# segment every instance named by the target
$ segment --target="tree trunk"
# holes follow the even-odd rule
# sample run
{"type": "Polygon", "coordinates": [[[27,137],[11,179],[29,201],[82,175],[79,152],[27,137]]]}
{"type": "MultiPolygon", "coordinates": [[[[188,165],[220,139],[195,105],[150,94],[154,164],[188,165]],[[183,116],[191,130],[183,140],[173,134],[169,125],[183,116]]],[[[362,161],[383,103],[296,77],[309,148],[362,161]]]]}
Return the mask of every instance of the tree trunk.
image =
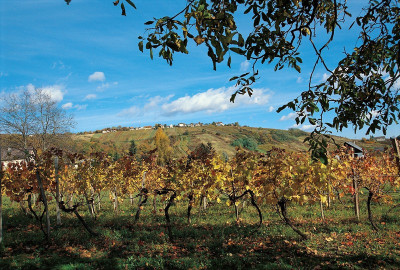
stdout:
{"type": "Polygon", "coordinates": [[[236,202],[238,199],[243,198],[246,194],[250,194],[250,197],[252,205],[255,207],[258,213],[259,217],[259,222],[258,226],[260,227],[262,223],[263,219],[261,211],[256,202],[254,192],[252,190],[248,189],[241,195],[234,198],[230,198],[232,202],[232,200],[236,202]]]}
{"type": "Polygon", "coordinates": [[[130,194],[129,197],[131,206],[132,205],[134,204],[134,198],[133,194],[130,194]]]}
{"type": "Polygon", "coordinates": [[[320,199],[320,203],[321,217],[324,222],[325,220],[324,211],[322,199],[320,199]]]}
{"type": "Polygon", "coordinates": [[[72,207],[73,207],[73,200],[74,196],[75,195],[71,194],[69,202],[69,206],[72,207]]]}
{"type": "Polygon", "coordinates": [[[395,139],[397,138],[393,138],[391,139],[393,146],[393,148],[396,154],[397,154],[396,161],[398,168],[398,172],[400,177],[400,149],[399,140],[395,139]]]}
{"type": "Polygon", "coordinates": [[[368,218],[372,226],[375,231],[378,231],[378,229],[374,223],[373,220],[371,208],[371,201],[374,194],[370,189],[368,189],[369,191],[367,203],[368,218]]]}
{"type": "Polygon", "coordinates": [[[91,235],[95,236],[99,235],[98,234],[91,230],[91,229],[86,223],[83,218],[79,215],[78,211],[76,209],[73,211],[76,216],[85,228],[91,235]]]}
{"type": "Polygon", "coordinates": [[[156,216],[157,213],[156,204],[156,198],[157,194],[155,193],[153,197],[153,212],[156,216]]]}
{"type": "Polygon", "coordinates": [[[138,207],[135,217],[135,222],[137,222],[139,218],[140,215],[141,209],[144,203],[146,203],[148,198],[148,193],[147,189],[144,188],[145,184],[146,172],[143,173],[143,174],[141,186],[142,186],[139,196],[138,207]],[[142,196],[145,192],[145,198],[142,202],[142,196]]]}
{"type": "MultiPolygon", "coordinates": [[[[236,204],[237,197],[236,196],[236,192],[233,180],[232,182],[232,195],[230,199],[234,206],[236,221],[237,223],[239,220],[239,210],[236,204]]],[[[231,173],[232,175],[232,170],[231,173]]]]}
{"type": "Polygon", "coordinates": [[[28,204],[28,208],[31,212],[37,221],[41,221],[40,220],[36,213],[33,209],[32,204],[32,196],[33,195],[29,194],[27,200],[28,204]]]}
{"type": "Polygon", "coordinates": [[[66,208],[64,202],[62,201],[60,201],[59,206],[61,210],[67,213],[72,213],[72,211],[84,227],[91,235],[95,236],[99,235],[96,233],[92,230],[91,229],[80,215],[77,210],[79,204],[75,205],[68,209],[66,208]]]}
{"type": "Polygon", "coordinates": [[[114,200],[114,204],[113,202],[114,208],[114,213],[118,215],[119,211],[118,196],[117,191],[115,188],[113,194],[114,200]]]}
{"type": "Polygon", "coordinates": [[[59,179],[58,172],[59,168],[58,163],[58,157],[56,156],[54,161],[55,171],[56,189],[56,222],[57,226],[58,226],[62,225],[61,218],[61,212],[59,207],[60,197],[59,179]]]}
{"type": "Polygon", "coordinates": [[[92,205],[87,194],[86,190],[85,189],[84,194],[85,198],[88,209],[89,212],[92,218],[96,219],[94,209],[93,211],[92,205]]]}
{"type": "Polygon", "coordinates": [[[202,212],[205,210],[204,205],[205,207],[204,200],[204,196],[202,195],[199,202],[199,211],[202,212]]]}
{"type": "Polygon", "coordinates": [[[331,184],[329,180],[328,187],[327,202],[327,208],[330,209],[331,205],[331,184]]]}
{"type": "Polygon", "coordinates": [[[189,203],[188,201],[187,216],[187,220],[188,224],[191,224],[191,212],[193,205],[194,201],[194,197],[192,193],[188,195],[189,203]]]}
{"type": "Polygon", "coordinates": [[[295,227],[291,221],[287,216],[287,204],[286,206],[287,200],[284,198],[282,198],[282,199],[278,201],[278,205],[280,206],[280,210],[286,224],[288,225],[298,234],[305,240],[308,239],[308,236],[295,227]]]}
{"type": "Polygon", "coordinates": [[[98,211],[102,210],[101,209],[101,196],[99,191],[97,198],[98,196],[98,211]]]}
{"type": "Polygon", "coordinates": [[[40,173],[38,169],[36,169],[36,176],[38,183],[42,199],[44,207],[44,210],[46,214],[46,240],[49,241],[50,241],[50,217],[49,213],[48,204],[42,181],[41,176],[40,178],[40,173]]]}
{"type": "Polygon", "coordinates": [[[32,193],[32,198],[34,205],[31,207],[35,207],[37,200],[37,195],[34,193],[32,193]]]}
{"type": "Polygon", "coordinates": [[[254,192],[250,190],[247,191],[250,193],[251,197],[251,202],[252,204],[256,209],[259,215],[259,226],[263,225],[262,224],[263,219],[261,211],[257,204],[254,196],[254,192]]]}
{"type": "Polygon", "coordinates": [[[139,219],[141,210],[142,209],[144,204],[147,202],[148,196],[148,190],[144,188],[141,190],[139,203],[138,208],[136,213],[134,222],[136,223],[139,219]],[[143,201],[142,199],[143,197],[143,201]]]}
{"type": "Polygon", "coordinates": [[[170,198],[167,205],[166,206],[164,210],[165,214],[167,228],[170,241],[173,242],[173,237],[172,232],[170,219],[169,214],[169,209],[173,202],[176,197],[176,192],[174,191],[172,191],[173,193],[170,198]]]}
{"type": "Polygon", "coordinates": [[[203,196],[202,204],[203,210],[207,210],[208,202],[207,196],[203,196]]]}
{"type": "Polygon", "coordinates": [[[25,215],[31,218],[32,218],[32,217],[31,213],[29,213],[24,204],[25,200],[23,200],[19,202],[20,208],[21,210],[24,214],[25,215]]]}
{"type": "Polygon", "coordinates": [[[360,223],[360,214],[359,201],[358,184],[356,177],[355,177],[353,173],[353,179],[354,197],[354,207],[355,215],[358,223],[359,221],[360,223]]]}

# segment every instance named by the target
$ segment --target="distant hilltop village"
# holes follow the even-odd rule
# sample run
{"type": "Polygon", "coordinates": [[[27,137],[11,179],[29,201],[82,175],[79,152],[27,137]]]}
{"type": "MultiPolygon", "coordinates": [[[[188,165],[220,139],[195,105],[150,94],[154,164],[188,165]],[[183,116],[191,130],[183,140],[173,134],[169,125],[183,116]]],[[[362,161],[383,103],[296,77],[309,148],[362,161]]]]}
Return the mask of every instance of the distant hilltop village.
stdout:
{"type": "Polygon", "coordinates": [[[76,134],[79,134],[103,133],[107,133],[121,131],[122,131],[145,130],[163,128],[162,129],[167,128],[171,128],[192,127],[198,127],[211,125],[218,126],[240,126],[238,122],[226,124],[222,123],[224,122],[220,122],[204,123],[199,122],[197,123],[192,123],[188,124],[184,123],[179,123],[175,125],[171,124],[167,125],[168,124],[156,124],[153,126],[131,127],[124,127],[120,126],[108,128],[106,128],[92,132],[80,132],[76,134]]]}

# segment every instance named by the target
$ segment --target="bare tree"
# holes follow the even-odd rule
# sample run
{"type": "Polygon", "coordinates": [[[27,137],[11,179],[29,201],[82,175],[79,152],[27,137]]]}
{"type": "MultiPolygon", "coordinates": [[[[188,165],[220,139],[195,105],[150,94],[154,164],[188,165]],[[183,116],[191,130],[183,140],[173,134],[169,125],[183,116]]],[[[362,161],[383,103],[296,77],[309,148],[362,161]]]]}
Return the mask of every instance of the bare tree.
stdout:
{"type": "Polygon", "coordinates": [[[71,115],[67,115],[65,111],[57,107],[57,102],[52,99],[50,95],[41,89],[36,89],[33,96],[34,110],[35,114],[34,116],[35,128],[35,132],[34,141],[36,148],[46,150],[49,146],[56,145],[60,142],[60,137],[63,138],[65,133],[69,131],[70,127],[74,126],[74,122],[71,115]]]}
{"type": "Polygon", "coordinates": [[[33,91],[25,90],[21,92],[8,94],[2,97],[0,101],[0,131],[12,136],[7,136],[8,140],[7,145],[25,152],[28,157],[28,148],[44,150],[51,146],[57,146],[61,136],[64,140],[65,133],[74,125],[73,117],[57,106],[57,102],[52,99],[50,94],[41,89],[37,89],[33,91]]]}
{"type": "MultiPolygon", "coordinates": [[[[42,89],[37,89],[33,91],[27,90],[21,92],[9,94],[1,98],[0,103],[0,132],[8,134],[6,144],[11,147],[21,150],[25,153],[25,159],[37,159],[38,150],[44,151],[50,146],[57,146],[57,139],[65,134],[74,124],[73,118],[57,106],[57,102],[52,99],[50,94],[42,89]],[[34,154],[28,153],[29,148],[33,149],[34,154]]],[[[47,199],[46,197],[41,174],[39,167],[36,167],[36,174],[42,200],[46,214],[46,239],[50,240],[50,222],[47,199]]]]}
{"type": "Polygon", "coordinates": [[[23,91],[23,92],[6,95],[1,98],[0,109],[0,131],[6,134],[11,134],[14,136],[7,136],[8,146],[21,150],[27,153],[29,136],[34,134],[35,121],[34,112],[34,107],[32,101],[32,97],[30,91],[23,91]]]}

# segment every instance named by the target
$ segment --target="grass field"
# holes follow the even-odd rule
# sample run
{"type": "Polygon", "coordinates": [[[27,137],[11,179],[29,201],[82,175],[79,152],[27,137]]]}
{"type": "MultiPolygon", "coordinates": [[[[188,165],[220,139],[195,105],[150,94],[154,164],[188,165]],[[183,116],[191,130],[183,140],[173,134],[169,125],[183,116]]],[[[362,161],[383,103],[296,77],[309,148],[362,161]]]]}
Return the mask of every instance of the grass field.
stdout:
{"type": "MultiPolygon", "coordinates": [[[[63,226],[52,228],[50,244],[46,242],[36,222],[23,214],[17,203],[12,203],[5,197],[3,214],[4,232],[4,244],[1,251],[0,269],[344,269],[400,269],[400,207],[393,209],[389,214],[384,215],[392,206],[374,204],[373,209],[380,232],[373,231],[366,218],[365,201],[362,201],[362,219],[360,223],[355,222],[349,198],[345,205],[337,202],[325,211],[326,221],[321,220],[318,205],[290,206],[288,211],[297,226],[311,236],[309,240],[303,240],[281,220],[273,206],[262,205],[264,221],[261,227],[257,230],[257,213],[249,203],[242,210],[239,224],[235,221],[233,208],[227,206],[223,203],[210,205],[207,210],[201,212],[197,205],[193,211],[192,224],[187,224],[185,210],[186,202],[179,202],[172,206],[170,212],[173,228],[174,242],[168,240],[161,203],[157,205],[158,213],[152,213],[152,205],[146,205],[138,223],[134,224],[134,217],[137,201],[132,206],[128,199],[122,204],[118,216],[113,212],[111,202],[105,201],[96,221],[91,219],[84,206],[80,206],[80,212],[99,236],[93,237],[88,234],[74,216],[67,214],[62,215],[63,226]]],[[[55,225],[55,215],[50,221],[55,225]]],[[[394,203],[400,203],[398,195],[394,203]]]]}

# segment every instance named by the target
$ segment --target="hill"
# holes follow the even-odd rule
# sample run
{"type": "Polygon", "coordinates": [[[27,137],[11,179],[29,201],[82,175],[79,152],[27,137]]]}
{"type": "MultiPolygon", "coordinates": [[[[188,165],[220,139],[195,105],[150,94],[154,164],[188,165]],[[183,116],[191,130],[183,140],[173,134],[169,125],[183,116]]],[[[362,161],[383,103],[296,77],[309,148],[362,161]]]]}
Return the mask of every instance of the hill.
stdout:
{"type": "MultiPolygon", "coordinates": [[[[308,133],[298,129],[285,130],[249,127],[226,126],[222,126],[206,125],[208,126],[190,127],[177,127],[163,129],[169,138],[173,149],[173,157],[178,158],[186,155],[201,143],[211,143],[215,150],[220,154],[224,154],[230,157],[234,155],[235,151],[235,146],[244,145],[249,149],[261,152],[265,152],[274,147],[284,148],[290,151],[308,151],[308,146],[303,142],[308,133]]],[[[135,142],[139,154],[155,148],[154,141],[156,129],[149,129],[147,130],[140,130],[118,131],[106,133],[92,133],[73,136],[75,151],[85,153],[103,151],[115,156],[119,156],[128,152],[129,147],[132,140],[135,142]]],[[[362,147],[368,149],[390,147],[390,142],[377,142],[366,140],[357,140],[356,143],[362,147]]],[[[346,141],[350,141],[347,138],[334,136],[337,143],[342,145],[346,141]]]]}

